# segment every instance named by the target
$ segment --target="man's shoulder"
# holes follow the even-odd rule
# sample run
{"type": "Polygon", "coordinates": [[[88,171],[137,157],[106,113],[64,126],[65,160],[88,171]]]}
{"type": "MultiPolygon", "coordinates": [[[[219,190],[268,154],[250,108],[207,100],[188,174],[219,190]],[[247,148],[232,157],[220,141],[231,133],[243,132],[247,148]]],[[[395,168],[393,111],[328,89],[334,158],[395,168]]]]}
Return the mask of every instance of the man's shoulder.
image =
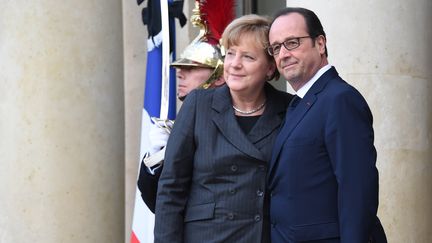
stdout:
{"type": "Polygon", "coordinates": [[[350,104],[362,104],[368,106],[365,98],[356,87],[341,78],[338,76],[330,80],[329,80],[327,84],[320,94],[318,94],[322,99],[326,100],[326,103],[330,105],[335,106],[350,104]]]}
{"type": "Polygon", "coordinates": [[[351,94],[356,96],[358,95],[362,96],[358,90],[357,89],[357,88],[340,77],[338,76],[339,77],[333,79],[329,81],[327,90],[334,95],[344,95],[351,94]]]}
{"type": "Polygon", "coordinates": [[[340,94],[348,93],[352,93],[352,92],[360,94],[358,90],[351,84],[341,77],[334,67],[332,67],[332,68],[326,71],[322,76],[326,82],[324,92],[329,92],[333,94],[333,95],[340,94]]]}

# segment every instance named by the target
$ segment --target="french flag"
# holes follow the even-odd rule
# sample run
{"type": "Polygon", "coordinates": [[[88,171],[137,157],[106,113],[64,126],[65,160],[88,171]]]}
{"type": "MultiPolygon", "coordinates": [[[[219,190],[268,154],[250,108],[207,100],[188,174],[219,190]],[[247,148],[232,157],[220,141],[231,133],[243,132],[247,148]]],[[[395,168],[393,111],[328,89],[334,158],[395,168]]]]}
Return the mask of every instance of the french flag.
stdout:
{"type": "MultiPolygon", "coordinates": [[[[140,160],[148,152],[149,142],[148,132],[150,128],[151,121],[151,117],[174,120],[176,115],[176,93],[175,70],[169,66],[171,61],[175,59],[175,29],[174,17],[184,16],[182,13],[183,1],[171,0],[148,0],[147,7],[143,9],[143,22],[147,27],[149,35],[147,46],[148,51],[146,69],[146,76],[144,98],[144,105],[142,114],[140,152],[140,160]]],[[[144,243],[153,242],[154,214],[147,207],[142,199],[138,187],[136,189],[134,210],[131,237],[131,243],[144,243]]],[[[182,26],[185,24],[186,18],[179,18],[182,26]]],[[[137,0],[138,6],[145,0],[137,0]]]]}

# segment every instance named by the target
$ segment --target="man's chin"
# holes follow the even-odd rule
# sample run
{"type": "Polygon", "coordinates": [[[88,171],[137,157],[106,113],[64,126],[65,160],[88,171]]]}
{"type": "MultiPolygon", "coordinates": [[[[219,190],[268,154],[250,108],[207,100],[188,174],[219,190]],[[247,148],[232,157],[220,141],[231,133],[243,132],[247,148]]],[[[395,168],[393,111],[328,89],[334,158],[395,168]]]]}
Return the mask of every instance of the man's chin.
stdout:
{"type": "Polygon", "coordinates": [[[283,71],[279,73],[287,80],[296,80],[298,78],[298,74],[295,70],[291,70],[285,69],[286,70],[281,70],[283,71]]]}

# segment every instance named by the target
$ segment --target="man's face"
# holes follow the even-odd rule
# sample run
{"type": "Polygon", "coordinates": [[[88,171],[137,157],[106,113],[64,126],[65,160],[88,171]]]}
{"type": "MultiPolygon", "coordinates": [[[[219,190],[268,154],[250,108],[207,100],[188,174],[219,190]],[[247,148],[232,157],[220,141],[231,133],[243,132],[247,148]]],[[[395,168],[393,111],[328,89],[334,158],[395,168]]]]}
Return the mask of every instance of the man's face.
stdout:
{"type": "Polygon", "coordinates": [[[176,69],[177,75],[176,73],[178,85],[177,90],[177,95],[179,99],[183,98],[193,90],[200,86],[204,82],[208,79],[213,71],[213,69],[209,68],[199,67],[181,66],[177,66],[176,69]]]}
{"type": "Polygon", "coordinates": [[[325,65],[326,60],[324,56],[325,46],[325,38],[322,36],[318,37],[314,40],[309,36],[304,17],[297,13],[290,13],[290,14],[278,17],[273,23],[269,33],[269,39],[270,45],[276,45],[297,37],[307,37],[298,39],[300,44],[299,46],[294,49],[289,51],[282,44],[279,54],[274,55],[277,67],[281,75],[293,86],[294,90],[297,90],[310,80],[321,67],[325,65]]]}

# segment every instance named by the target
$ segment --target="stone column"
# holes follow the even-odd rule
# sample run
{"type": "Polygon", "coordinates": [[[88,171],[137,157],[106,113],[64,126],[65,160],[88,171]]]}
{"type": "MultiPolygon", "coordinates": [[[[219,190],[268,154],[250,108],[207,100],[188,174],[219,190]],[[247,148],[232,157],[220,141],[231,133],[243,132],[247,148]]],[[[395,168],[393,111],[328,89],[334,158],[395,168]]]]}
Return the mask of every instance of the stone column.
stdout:
{"type": "Polygon", "coordinates": [[[64,1],[45,0],[29,1],[1,1],[0,6],[0,193],[0,242],[8,243],[41,242],[47,243],[106,242],[123,242],[124,228],[124,119],[122,21],[121,2],[110,0],[86,0],[64,1]]]}
{"type": "Polygon", "coordinates": [[[432,29],[430,29],[432,4],[431,0],[407,1],[379,0],[375,1],[335,0],[326,1],[314,0],[309,1],[287,0],[287,6],[301,6],[314,10],[321,20],[327,34],[330,63],[336,67],[342,77],[358,89],[364,95],[370,106],[374,116],[375,142],[378,153],[377,165],[380,173],[380,205],[378,213],[386,230],[389,242],[396,243],[414,242],[419,243],[432,242],[432,235],[430,231],[432,227],[432,115],[431,103],[432,84],[431,53],[432,29]]]}

